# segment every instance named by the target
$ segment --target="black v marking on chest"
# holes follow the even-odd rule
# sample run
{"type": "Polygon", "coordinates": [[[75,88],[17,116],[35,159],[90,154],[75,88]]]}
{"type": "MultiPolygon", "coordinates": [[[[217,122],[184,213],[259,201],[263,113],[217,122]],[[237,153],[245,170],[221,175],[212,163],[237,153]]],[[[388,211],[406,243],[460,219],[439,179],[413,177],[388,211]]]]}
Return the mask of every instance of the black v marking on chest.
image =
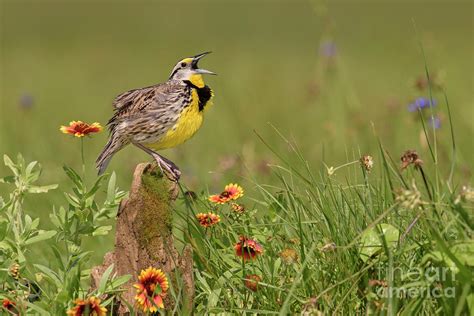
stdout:
{"type": "Polygon", "coordinates": [[[205,107],[208,101],[209,101],[212,96],[212,91],[210,87],[206,85],[204,87],[200,88],[195,85],[190,81],[188,80],[183,81],[190,87],[196,90],[198,95],[199,101],[199,111],[202,111],[205,107]]]}

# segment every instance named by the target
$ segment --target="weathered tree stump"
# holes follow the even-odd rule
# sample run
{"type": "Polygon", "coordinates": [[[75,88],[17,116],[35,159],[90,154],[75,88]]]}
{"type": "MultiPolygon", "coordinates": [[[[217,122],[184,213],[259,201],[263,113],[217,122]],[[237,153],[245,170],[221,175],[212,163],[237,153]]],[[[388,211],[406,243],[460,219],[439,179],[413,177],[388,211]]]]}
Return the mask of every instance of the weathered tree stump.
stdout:
{"type": "MultiPolygon", "coordinates": [[[[177,276],[182,283],[184,299],[182,302],[174,302],[170,294],[164,297],[165,310],[172,310],[176,304],[183,304],[182,309],[191,314],[194,294],[192,248],[187,244],[181,256],[176,249],[172,232],[172,204],[178,194],[178,187],[176,183],[170,181],[160,173],[159,168],[154,164],[144,163],[138,165],[135,170],[133,180],[128,198],[123,200],[120,205],[117,217],[115,244],[114,251],[105,255],[103,264],[94,268],[92,272],[92,286],[97,287],[101,277],[107,267],[113,263],[115,271],[118,275],[130,274],[133,278],[125,286],[126,291],[122,294],[123,300],[134,306],[135,289],[132,285],[137,281],[137,277],[142,270],[150,266],[161,269],[167,274],[170,283],[176,287],[180,287],[175,281],[177,276]]],[[[129,315],[126,305],[123,301],[118,303],[119,307],[116,315],[129,315]]]]}

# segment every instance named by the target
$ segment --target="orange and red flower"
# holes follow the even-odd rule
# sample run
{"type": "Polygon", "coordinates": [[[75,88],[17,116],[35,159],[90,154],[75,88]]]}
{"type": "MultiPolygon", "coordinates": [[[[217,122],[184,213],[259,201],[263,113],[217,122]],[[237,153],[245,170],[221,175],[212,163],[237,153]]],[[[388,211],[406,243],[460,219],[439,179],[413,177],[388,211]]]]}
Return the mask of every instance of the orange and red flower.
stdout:
{"type": "Polygon", "coordinates": [[[74,135],[76,137],[83,137],[90,134],[99,132],[103,129],[101,125],[99,123],[95,122],[91,124],[86,123],[81,121],[71,121],[68,126],[62,126],[60,127],[60,131],[66,134],[74,135]]]}
{"type": "Polygon", "coordinates": [[[2,307],[7,310],[10,311],[14,309],[16,305],[15,302],[12,301],[6,298],[4,298],[2,302],[2,307]]]}
{"type": "Polygon", "coordinates": [[[207,228],[208,227],[212,226],[220,222],[220,216],[210,212],[208,213],[200,213],[196,215],[196,217],[198,220],[200,225],[207,228]]]}
{"type": "Polygon", "coordinates": [[[160,269],[156,269],[152,267],[150,267],[145,270],[142,270],[138,278],[140,282],[133,285],[138,290],[135,298],[137,305],[145,312],[157,312],[159,308],[164,308],[163,297],[166,293],[169,287],[168,279],[165,275],[160,269]]]}
{"type": "Polygon", "coordinates": [[[226,185],[223,192],[217,195],[212,195],[209,197],[209,201],[210,201],[217,204],[223,204],[228,202],[232,200],[235,200],[243,196],[244,190],[238,184],[234,184],[232,183],[227,185],[226,185]]]}
{"type": "Polygon", "coordinates": [[[254,292],[256,292],[258,289],[259,282],[263,279],[258,275],[254,274],[250,274],[245,277],[244,283],[247,288],[254,292]]]}
{"type": "Polygon", "coordinates": [[[78,299],[74,302],[75,306],[66,312],[68,316],[84,316],[88,315],[93,316],[106,316],[107,309],[100,305],[101,300],[96,297],[92,296],[85,299],[78,299]]]}
{"type": "Polygon", "coordinates": [[[259,255],[263,253],[263,247],[256,241],[243,236],[239,236],[239,242],[236,243],[234,247],[236,255],[243,258],[244,261],[248,260],[252,260],[254,259],[259,255]]]}

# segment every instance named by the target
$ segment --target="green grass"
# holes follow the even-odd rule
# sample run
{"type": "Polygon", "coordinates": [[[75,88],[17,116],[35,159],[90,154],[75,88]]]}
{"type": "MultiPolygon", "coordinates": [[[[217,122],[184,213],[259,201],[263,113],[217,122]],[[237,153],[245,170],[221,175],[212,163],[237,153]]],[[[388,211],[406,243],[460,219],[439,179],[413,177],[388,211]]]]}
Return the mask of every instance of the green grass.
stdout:
{"type": "MultiPolygon", "coordinates": [[[[442,180],[437,187],[434,173],[426,174],[428,187],[424,183],[420,170],[412,166],[400,174],[398,163],[392,164],[390,154],[381,152],[375,159],[376,168],[369,174],[357,163],[341,168],[332,176],[324,171],[314,172],[303,158],[299,164],[283,164],[274,166],[273,171],[278,180],[276,185],[252,184],[261,194],[246,198],[247,212],[239,217],[227,206],[215,208],[202,201],[187,206],[187,212],[181,212],[183,226],[177,228],[194,247],[197,270],[197,308],[197,313],[246,312],[262,314],[295,314],[309,309],[314,312],[347,314],[354,313],[414,315],[418,313],[459,315],[469,313],[465,295],[472,283],[473,248],[472,237],[472,201],[465,204],[458,201],[458,194],[450,189],[450,184],[442,180]],[[233,247],[240,235],[251,236],[263,245],[265,253],[254,261],[244,265],[234,253],[233,247]],[[190,213],[197,213],[210,208],[222,216],[222,222],[211,228],[203,229],[195,221],[188,227],[190,213]],[[243,281],[247,274],[258,274],[262,279],[259,289],[254,293],[245,288],[243,281]],[[410,291],[405,298],[380,296],[383,287],[373,282],[382,282],[395,290],[410,291]],[[297,253],[298,259],[286,264],[281,251],[291,249],[297,253]],[[427,288],[432,294],[433,288],[447,291],[438,298],[427,297],[427,288]],[[411,201],[413,194],[420,194],[420,202],[411,201]],[[402,194],[399,189],[409,190],[402,194]]],[[[428,162],[421,168],[426,168],[433,163],[428,162]]],[[[302,157],[296,150],[293,155],[302,157]]]]}
{"type": "MultiPolygon", "coordinates": [[[[472,104],[473,69],[472,16],[472,4],[466,2],[420,1],[401,3],[383,1],[367,5],[338,2],[327,5],[320,1],[264,2],[132,2],[2,1],[0,5],[0,153],[13,157],[20,151],[28,161],[37,160],[43,165],[42,183],[59,183],[60,189],[25,201],[25,211],[34,218],[41,218],[42,228],[50,229],[49,216],[54,206],[65,204],[63,192],[70,192],[70,184],[61,167],[65,164],[80,170],[80,142],[58,132],[59,126],[75,119],[105,123],[112,113],[111,100],[122,91],[165,81],[177,59],[208,50],[215,51],[204,60],[201,66],[219,73],[206,81],[216,92],[215,105],[208,111],[203,128],[185,145],[163,153],[181,167],[183,190],[198,191],[199,200],[176,203],[175,233],[181,243],[193,244],[196,267],[196,313],[299,313],[310,306],[326,314],[378,313],[468,314],[465,303],[472,283],[472,204],[458,199],[462,186],[472,183],[474,116],[472,104]],[[422,288],[426,286],[455,289],[456,297],[383,299],[375,293],[381,287],[370,280],[384,281],[391,287],[422,288]],[[237,218],[227,205],[216,208],[206,202],[208,192],[219,192],[227,182],[239,182],[245,189],[246,213],[237,218]],[[232,250],[241,234],[256,238],[266,249],[263,255],[243,266],[232,250]],[[431,112],[409,113],[406,105],[418,96],[431,97],[439,101],[433,112],[441,118],[441,128],[433,132],[426,120],[431,112]],[[414,281],[406,274],[417,269],[448,266],[457,271],[451,279],[414,281]],[[400,172],[399,158],[406,149],[416,149],[422,159],[424,176],[412,166],[400,172]],[[214,209],[223,219],[215,228],[204,230],[192,219],[194,214],[214,209]],[[414,182],[424,203],[412,209],[395,198],[399,189],[412,190],[414,182]],[[433,86],[441,80],[442,89],[417,90],[412,86],[416,78],[425,76],[426,62],[433,86]],[[257,292],[248,291],[243,284],[245,274],[262,275],[262,283],[257,292]],[[374,156],[375,168],[368,174],[355,162],[365,153],[374,156]],[[327,58],[318,50],[327,41],[337,44],[337,56],[327,58]],[[285,249],[293,249],[298,255],[298,261],[286,265],[278,255],[285,249]],[[18,105],[23,95],[30,95],[35,102],[29,110],[18,105]],[[330,167],[338,169],[333,175],[327,175],[330,167]],[[374,251],[370,259],[363,253],[374,251]]],[[[135,148],[126,148],[115,156],[109,168],[116,171],[118,187],[128,188],[135,165],[150,158],[135,148]]],[[[85,140],[86,181],[89,185],[96,179],[93,162],[106,141],[106,132],[85,140]]],[[[89,265],[100,262],[105,251],[112,246],[113,236],[85,238],[85,249],[105,249],[94,253],[89,265]]],[[[44,263],[51,257],[45,246],[33,248],[29,254],[44,263]]],[[[1,185],[0,195],[6,197],[8,187],[1,185]]],[[[9,170],[0,165],[0,176],[7,175],[9,170]]]]}

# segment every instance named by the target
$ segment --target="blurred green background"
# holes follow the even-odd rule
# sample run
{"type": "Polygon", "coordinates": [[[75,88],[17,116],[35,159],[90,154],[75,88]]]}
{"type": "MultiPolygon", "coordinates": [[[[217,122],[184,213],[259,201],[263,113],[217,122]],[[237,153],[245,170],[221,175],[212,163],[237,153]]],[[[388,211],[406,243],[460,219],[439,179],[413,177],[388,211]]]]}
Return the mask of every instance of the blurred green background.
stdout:
{"type": "MultiPolygon", "coordinates": [[[[64,163],[79,170],[81,164],[79,140],[60,133],[59,126],[72,120],[97,121],[104,125],[112,114],[111,102],[120,92],[165,81],[178,59],[210,50],[214,52],[201,62],[202,67],[217,72],[218,76],[207,78],[207,82],[215,91],[215,106],[208,111],[204,125],[194,138],[180,147],[163,153],[182,168],[184,183],[194,190],[221,188],[228,180],[246,183],[241,177],[255,177],[264,182],[271,182],[267,164],[278,161],[256,136],[254,130],[285,156],[289,155],[288,146],[268,123],[274,126],[292,142],[296,143],[313,168],[320,168],[323,160],[329,165],[339,165],[363,153],[377,154],[377,135],[397,160],[402,150],[414,148],[428,159],[427,147],[420,139],[421,125],[417,114],[407,112],[407,105],[419,96],[428,96],[428,91],[416,90],[415,83],[424,80],[424,62],[419,43],[423,43],[428,64],[434,78],[447,92],[453,114],[461,173],[460,183],[468,182],[474,156],[472,139],[474,135],[473,78],[473,1],[330,1],[198,1],[2,1],[0,5],[1,22],[0,97],[0,153],[15,156],[19,151],[29,160],[39,160],[45,168],[43,182],[65,184],[66,178],[61,168],[64,163]]],[[[108,170],[116,170],[120,186],[127,190],[135,164],[151,159],[136,148],[130,147],[116,154],[108,170]]],[[[434,110],[442,121],[438,133],[441,162],[447,165],[450,157],[450,139],[448,117],[442,92],[433,91],[439,105],[434,110]]],[[[85,140],[88,177],[91,181],[95,172],[93,163],[106,141],[108,133],[104,132],[85,140]]],[[[64,200],[59,189],[54,200],[36,200],[32,211],[43,213],[64,200]]],[[[0,165],[0,176],[8,171],[0,165]]]]}

